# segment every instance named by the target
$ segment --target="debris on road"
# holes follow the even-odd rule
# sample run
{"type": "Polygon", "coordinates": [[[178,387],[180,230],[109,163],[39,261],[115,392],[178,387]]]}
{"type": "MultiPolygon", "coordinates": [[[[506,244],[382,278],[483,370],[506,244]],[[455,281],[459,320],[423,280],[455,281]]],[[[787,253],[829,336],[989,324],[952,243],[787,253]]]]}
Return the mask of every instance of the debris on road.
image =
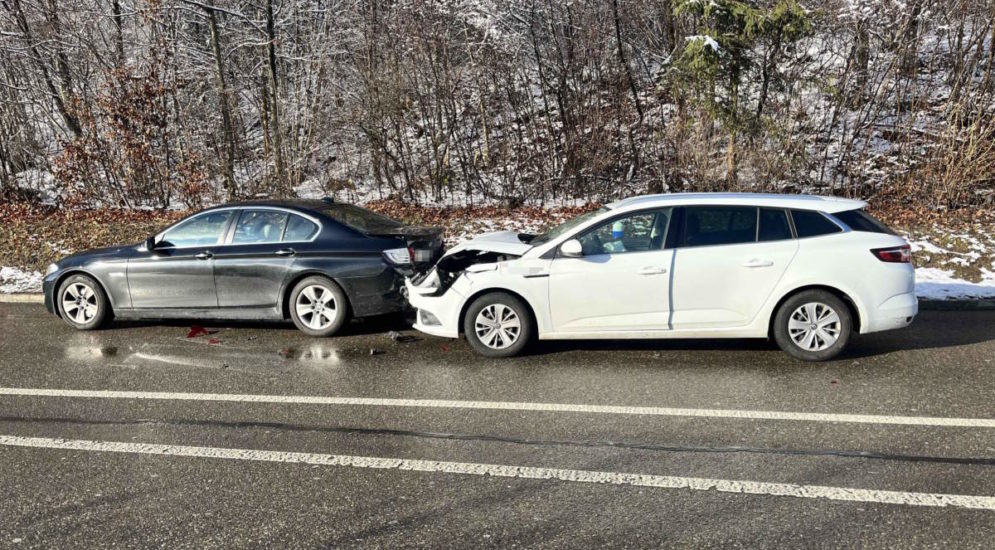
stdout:
{"type": "Polygon", "coordinates": [[[411,335],[404,335],[399,332],[395,331],[389,331],[387,334],[388,338],[389,338],[396,343],[409,343],[414,342],[420,340],[416,337],[411,335]]]}

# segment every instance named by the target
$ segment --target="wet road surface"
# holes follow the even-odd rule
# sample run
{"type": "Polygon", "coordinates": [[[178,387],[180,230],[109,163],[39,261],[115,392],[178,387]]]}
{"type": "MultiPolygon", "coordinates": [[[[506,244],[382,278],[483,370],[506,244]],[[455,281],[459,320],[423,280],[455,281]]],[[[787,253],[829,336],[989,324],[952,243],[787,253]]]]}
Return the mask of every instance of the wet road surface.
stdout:
{"type": "Polygon", "coordinates": [[[345,336],[318,341],[284,325],[219,325],[189,339],[190,325],[118,324],[97,332],[77,333],[34,304],[0,304],[0,547],[222,546],[350,547],[354,546],[529,547],[653,546],[836,547],[992,547],[995,519],[995,312],[924,312],[909,330],[859,337],[843,359],[823,364],[798,363],[764,341],[595,342],[540,343],[532,355],[509,361],[475,357],[465,343],[422,336],[392,317],[350,325],[345,336]]]}

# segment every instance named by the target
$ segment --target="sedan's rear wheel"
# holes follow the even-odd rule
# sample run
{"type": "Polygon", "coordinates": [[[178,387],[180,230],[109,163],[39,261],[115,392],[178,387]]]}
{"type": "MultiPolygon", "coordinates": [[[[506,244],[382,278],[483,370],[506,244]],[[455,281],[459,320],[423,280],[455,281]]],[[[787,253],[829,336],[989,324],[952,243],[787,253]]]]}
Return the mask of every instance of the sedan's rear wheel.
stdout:
{"type": "Polygon", "coordinates": [[[469,307],[464,318],[464,333],[468,341],[475,351],[487,357],[509,357],[521,353],[529,343],[533,336],[534,321],[528,306],[515,296],[501,292],[493,292],[477,298],[469,307]]]}
{"type": "Polygon", "coordinates": [[[848,343],[852,328],[852,320],[849,308],[836,296],[828,292],[820,290],[811,290],[802,292],[790,298],[782,304],[775,317],[774,333],[775,339],[782,350],[797,358],[808,361],[821,361],[831,359],[843,351],[848,343]]]}
{"type": "Polygon", "coordinates": [[[57,292],[56,301],[62,319],[77,330],[92,330],[100,327],[107,318],[110,309],[109,302],[101,286],[92,278],[86,275],[74,275],[67,278],[60,286],[57,292]]]}
{"type": "Polygon", "coordinates": [[[309,335],[319,337],[331,336],[337,332],[345,323],[348,319],[348,304],[345,294],[337,284],[328,278],[319,276],[312,276],[304,279],[297,284],[291,293],[290,306],[290,315],[297,328],[309,335]]]}

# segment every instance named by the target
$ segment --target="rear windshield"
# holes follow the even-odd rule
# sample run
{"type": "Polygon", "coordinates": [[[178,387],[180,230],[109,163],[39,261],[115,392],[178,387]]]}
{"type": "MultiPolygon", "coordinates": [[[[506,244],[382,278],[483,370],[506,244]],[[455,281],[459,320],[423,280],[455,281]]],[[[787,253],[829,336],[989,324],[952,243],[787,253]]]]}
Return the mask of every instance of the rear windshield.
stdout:
{"type": "Polygon", "coordinates": [[[336,203],[323,206],[321,212],[338,222],[364,233],[370,233],[402,227],[402,223],[398,221],[357,206],[349,204],[336,203]]]}
{"type": "Polygon", "coordinates": [[[833,214],[833,216],[842,222],[854,231],[894,234],[892,230],[862,210],[851,210],[833,214]]]}

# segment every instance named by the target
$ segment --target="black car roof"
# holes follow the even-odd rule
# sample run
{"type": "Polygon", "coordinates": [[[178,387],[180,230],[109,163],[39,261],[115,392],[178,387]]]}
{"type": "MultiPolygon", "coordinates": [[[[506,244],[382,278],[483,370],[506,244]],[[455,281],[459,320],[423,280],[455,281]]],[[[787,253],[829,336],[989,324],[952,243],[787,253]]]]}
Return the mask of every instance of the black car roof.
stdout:
{"type": "Polygon", "coordinates": [[[208,211],[213,209],[239,207],[241,208],[262,206],[286,208],[299,210],[314,214],[321,212],[322,208],[330,204],[335,204],[331,201],[326,199],[257,199],[228,203],[215,206],[204,210],[208,211]]]}

